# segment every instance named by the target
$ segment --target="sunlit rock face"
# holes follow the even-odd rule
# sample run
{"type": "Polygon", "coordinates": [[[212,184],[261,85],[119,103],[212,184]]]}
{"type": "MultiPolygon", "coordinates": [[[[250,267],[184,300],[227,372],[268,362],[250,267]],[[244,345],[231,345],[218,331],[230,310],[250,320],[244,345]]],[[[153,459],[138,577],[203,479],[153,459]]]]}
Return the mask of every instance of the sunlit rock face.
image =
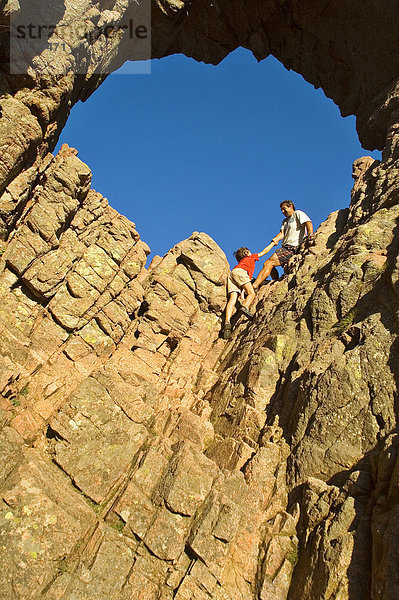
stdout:
{"type": "Polygon", "coordinates": [[[287,513],[286,460],[288,448],[279,435],[275,442],[244,442],[246,425],[222,443],[207,395],[219,379],[218,366],[226,345],[219,337],[220,319],[225,302],[225,281],[229,269],[226,257],[209,236],[199,232],[174,247],[164,258],[156,257],[147,271],[144,266],[149,249],[140,239],[133,224],[109,207],[107,200],[90,188],[91,172],[66,145],[56,157],[48,155],[32,185],[22,211],[14,217],[12,231],[3,247],[0,278],[2,343],[1,370],[1,452],[3,468],[1,485],[2,597],[73,597],[103,598],[173,597],[192,598],[206,590],[216,598],[234,597],[240,591],[251,598],[256,588],[282,592],[292,573],[297,542],[295,526],[300,513],[287,513]]]}
{"type": "Polygon", "coordinates": [[[116,213],[101,195],[90,188],[91,172],[66,145],[57,156],[47,155],[33,181],[23,172],[5,192],[16,200],[2,247],[0,270],[1,374],[1,573],[1,597],[43,598],[262,598],[390,598],[397,579],[392,563],[396,545],[397,369],[397,174],[393,160],[380,163],[366,157],[355,162],[351,207],[332,214],[319,228],[315,244],[294,257],[287,276],[260,289],[255,320],[238,322],[230,342],[219,338],[228,266],[225,255],[206,233],[196,233],[145,267],[149,247],[141,241],[133,223],[116,213]]]}
{"type": "Polygon", "coordinates": [[[329,3],[310,0],[260,0],[243,3],[238,1],[196,2],[185,0],[141,0],[113,0],[95,3],[91,0],[53,0],[51,6],[37,0],[8,0],[3,3],[0,18],[0,53],[2,57],[0,139],[7,150],[2,153],[0,164],[0,193],[21,170],[37,166],[47,153],[53,149],[72,107],[77,101],[87,99],[107,75],[130,59],[159,58],[175,53],[183,53],[197,60],[217,64],[239,46],[250,49],[259,61],[273,54],[289,69],[294,69],[336,102],[343,115],[357,115],[359,136],[364,146],[370,149],[383,147],[392,121],[392,111],[397,110],[399,59],[397,48],[398,14],[396,0],[375,1],[337,0],[329,3]]]}
{"type": "MultiPolygon", "coordinates": [[[[215,64],[240,44],[251,49],[259,59],[271,53],[327,92],[346,113],[357,114],[361,139],[369,146],[384,147],[382,163],[365,156],[354,162],[351,206],[329,216],[316,233],[315,246],[305,247],[292,261],[287,277],[260,288],[254,321],[239,321],[228,343],[219,337],[228,265],[224,254],[207,234],[196,232],[147,266],[149,250],[130,221],[117,213],[91,185],[91,171],[67,145],[55,157],[50,153],[74,102],[89,96],[105,75],[133,56],[124,37],[78,37],[69,49],[61,45],[50,61],[55,70],[2,77],[0,135],[3,151],[0,163],[0,329],[0,597],[17,599],[164,600],[284,600],[392,600],[397,597],[398,377],[398,169],[397,14],[392,3],[237,2],[191,3],[174,0],[152,4],[152,52],[155,57],[180,52],[215,64]]],[[[87,2],[52,2],[51,17],[95,28],[131,17],[133,2],[87,2]]],[[[22,2],[3,2],[3,25],[20,13],[22,2]]]]}

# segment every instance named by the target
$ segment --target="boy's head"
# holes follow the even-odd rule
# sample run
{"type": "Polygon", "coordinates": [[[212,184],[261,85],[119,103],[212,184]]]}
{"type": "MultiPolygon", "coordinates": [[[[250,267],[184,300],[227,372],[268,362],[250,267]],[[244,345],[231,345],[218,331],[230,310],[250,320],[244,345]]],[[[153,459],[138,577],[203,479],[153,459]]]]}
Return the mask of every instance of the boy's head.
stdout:
{"type": "Polygon", "coordinates": [[[246,247],[242,247],[233,253],[236,259],[239,263],[242,259],[251,254],[250,250],[246,247]]]}
{"type": "Polygon", "coordinates": [[[295,210],[295,206],[293,202],[289,200],[284,201],[280,203],[280,208],[285,217],[290,217],[294,214],[295,210]]]}

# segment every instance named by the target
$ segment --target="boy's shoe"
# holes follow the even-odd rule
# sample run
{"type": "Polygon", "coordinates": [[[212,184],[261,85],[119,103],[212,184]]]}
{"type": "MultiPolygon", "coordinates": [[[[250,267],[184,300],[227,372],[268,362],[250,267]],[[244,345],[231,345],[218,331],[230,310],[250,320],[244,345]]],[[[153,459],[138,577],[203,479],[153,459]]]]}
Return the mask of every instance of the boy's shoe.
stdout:
{"type": "Polygon", "coordinates": [[[239,309],[238,309],[240,313],[244,315],[249,319],[253,319],[254,315],[249,309],[242,305],[241,305],[239,309]]]}
{"type": "Polygon", "coordinates": [[[223,326],[221,334],[222,339],[226,340],[230,339],[230,338],[232,334],[232,327],[230,323],[227,323],[223,326]]]}

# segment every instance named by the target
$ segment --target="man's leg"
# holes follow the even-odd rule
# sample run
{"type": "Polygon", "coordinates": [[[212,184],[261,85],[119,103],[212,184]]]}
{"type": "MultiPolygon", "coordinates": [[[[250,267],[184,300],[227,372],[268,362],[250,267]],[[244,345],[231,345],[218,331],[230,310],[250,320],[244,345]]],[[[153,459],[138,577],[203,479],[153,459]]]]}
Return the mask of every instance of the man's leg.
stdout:
{"type": "Polygon", "coordinates": [[[258,275],[253,285],[255,291],[260,285],[270,274],[273,268],[274,267],[281,266],[279,259],[275,252],[270,258],[266,260],[264,264],[262,269],[258,275]]]}
{"type": "Polygon", "coordinates": [[[238,293],[236,292],[230,292],[229,296],[225,311],[225,324],[230,322],[231,318],[233,314],[236,302],[238,297],[238,293]]]}

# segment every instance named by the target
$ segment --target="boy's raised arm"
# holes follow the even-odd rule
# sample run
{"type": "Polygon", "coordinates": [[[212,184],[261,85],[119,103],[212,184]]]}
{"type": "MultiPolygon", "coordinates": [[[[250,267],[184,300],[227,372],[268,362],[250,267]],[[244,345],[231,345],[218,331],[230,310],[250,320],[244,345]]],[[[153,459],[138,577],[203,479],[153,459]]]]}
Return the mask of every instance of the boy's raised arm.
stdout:
{"type": "Polygon", "coordinates": [[[258,254],[259,257],[261,257],[268,253],[276,244],[277,246],[277,242],[273,241],[270,244],[260,252],[258,254]]]}
{"type": "Polygon", "coordinates": [[[280,231],[277,235],[272,238],[272,242],[275,242],[276,246],[280,240],[284,238],[284,234],[280,231]]]}

